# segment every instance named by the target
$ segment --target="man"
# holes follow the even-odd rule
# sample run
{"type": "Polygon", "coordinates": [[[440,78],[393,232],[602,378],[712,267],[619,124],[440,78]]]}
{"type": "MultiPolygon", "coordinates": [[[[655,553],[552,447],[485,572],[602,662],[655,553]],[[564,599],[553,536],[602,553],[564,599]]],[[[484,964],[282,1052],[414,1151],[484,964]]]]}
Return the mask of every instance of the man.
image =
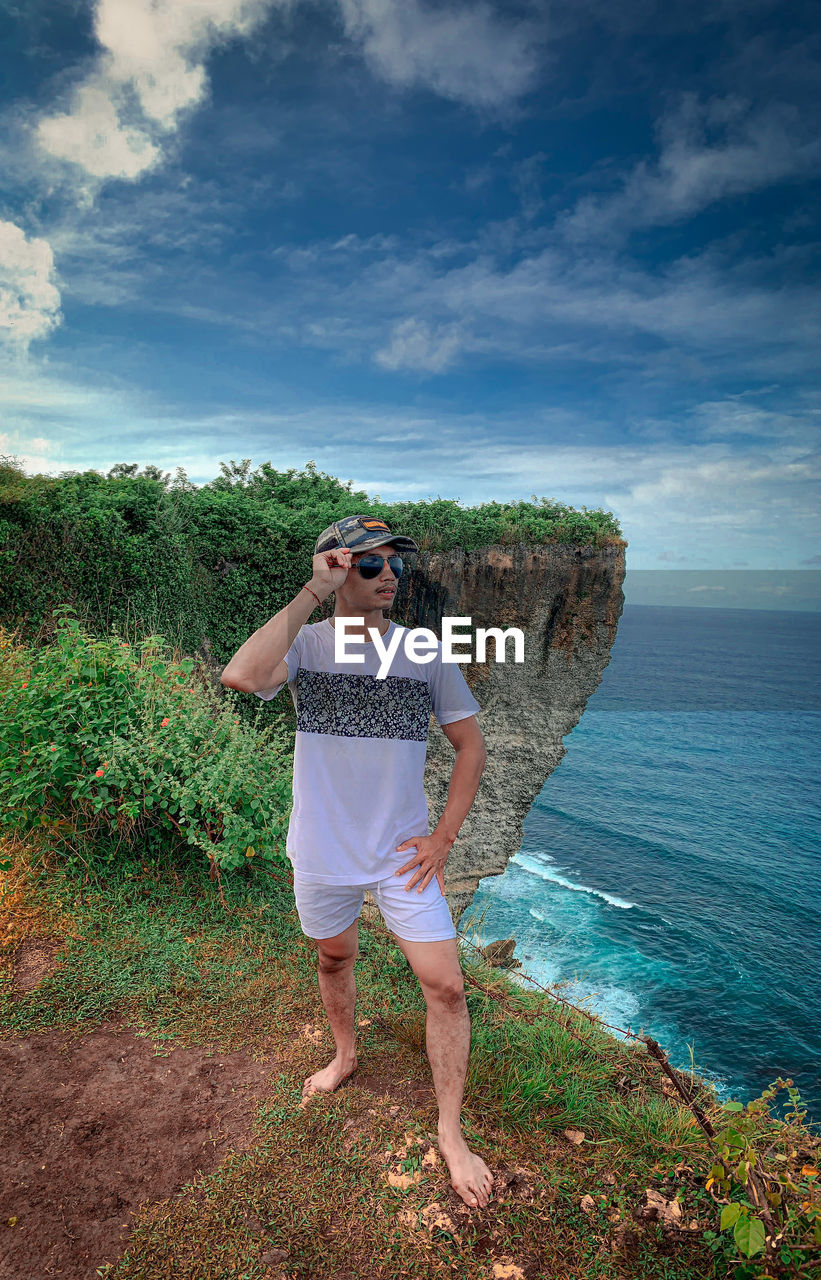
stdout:
{"type": "Polygon", "coordinates": [[[444,864],[475,797],[487,754],[475,714],[480,710],[457,664],[443,663],[439,641],[431,661],[413,660],[399,643],[386,676],[379,680],[380,656],[367,628],[377,628],[386,647],[401,628],[385,615],[392,606],[403,567],[400,552],[419,550],[411,538],[393,533],[383,521],[367,516],[351,516],[334,523],[317,538],[310,580],[290,602],[242,645],[221,674],[222,684],[270,700],[288,682],[297,712],[292,813],[285,847],[293,866],[296,904],[303,932],[318,943],[318,983],[338,1051],[330,1064],[306,1078],[302,1095],[333,1090],[356,1070],[354,962],[358,953],[358,919],[368,887],[421,985],[427,1005],[426,1044],[439,1108],[438,1143],[455,1189],[468,1206],[487,1205],[493,1176],[482,1158],[468,1149],[460,1125],[471,1030],[453,921],[444,894],[444,864]],[[456,751],[445,811],[430,835],[423,781],[431,709],[456,751]],[[347,618],[348,652],[361,654],[361,662],[336,663],[334,653],[335,622],[347,618]],[[312,611],[335,592],[334,617],[306,626],[312,611]]]}

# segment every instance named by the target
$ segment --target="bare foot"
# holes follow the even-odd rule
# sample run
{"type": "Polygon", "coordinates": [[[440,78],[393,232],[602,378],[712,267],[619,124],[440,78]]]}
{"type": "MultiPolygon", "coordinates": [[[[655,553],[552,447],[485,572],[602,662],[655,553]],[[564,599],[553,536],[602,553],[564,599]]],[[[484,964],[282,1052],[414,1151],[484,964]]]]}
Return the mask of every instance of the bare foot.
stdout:
{"type": "Polygon", "coordinates": [[[482,1158],[477,1154],[470,1151],[463,1137],[445,1138],[439,1132],[438,1137],[439,1149],[449,1169],[452,1185],[465,1203],[470,1207],[485,1207],[488,1202],[493,1182],[493,1174],[482,1158]]]}
{"type": "Polygon", "coordinates": [[[338,1053],[329,1065],[305,1079],[302,1092],[303,1102],[315,1092],[332,1091],[355,1071],[358,1064],[355,1054],[352,1058],[342,1058],[338,1053]]]}

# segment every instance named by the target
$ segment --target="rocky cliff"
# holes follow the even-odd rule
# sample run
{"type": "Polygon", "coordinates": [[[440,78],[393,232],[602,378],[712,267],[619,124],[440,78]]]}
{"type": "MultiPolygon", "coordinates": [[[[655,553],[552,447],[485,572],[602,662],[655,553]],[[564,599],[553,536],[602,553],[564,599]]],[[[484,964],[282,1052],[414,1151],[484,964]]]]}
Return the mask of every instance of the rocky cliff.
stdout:
{"type": "MultiPolygon", "coordinates": [[[[483,877],[502,874],[522,842],[522,822],[547,779],[565,754],[563,739],[578,722],[607,665],[624,602],[625,546],[619,544],[603,547],[519,545],[419,554],[413,571],[402,578],[392,617],[409,626],[428,626],[440,636],[443,615],[470,617],[472,628],[518,626],[525,634],[525,662],[514,664],[512,641],[508,645],[508,662],[496,663],[493,642],[488,645],[488,662],[461,667],[482,709],[479,719],[489,754],[477,797],[452,850],[446,870],[446,893],[456,925],[483,877]]],[[[440,727],[432,720],[426,784],[432,827],[444,808],[454,752],[440,727]]]]}

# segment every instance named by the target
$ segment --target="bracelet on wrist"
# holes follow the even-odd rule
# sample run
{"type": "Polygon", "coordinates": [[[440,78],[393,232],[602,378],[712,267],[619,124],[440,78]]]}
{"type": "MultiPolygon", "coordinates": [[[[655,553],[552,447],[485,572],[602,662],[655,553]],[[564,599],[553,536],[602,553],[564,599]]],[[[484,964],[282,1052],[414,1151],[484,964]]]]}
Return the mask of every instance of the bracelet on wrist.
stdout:
{"type": "Polygon", "coordinates": [[[320,608],[322,603],[319,598],[313,590],[306,585],[301,589],[304,589],[310,593],[313,596],[317,603],[320,608]]]}

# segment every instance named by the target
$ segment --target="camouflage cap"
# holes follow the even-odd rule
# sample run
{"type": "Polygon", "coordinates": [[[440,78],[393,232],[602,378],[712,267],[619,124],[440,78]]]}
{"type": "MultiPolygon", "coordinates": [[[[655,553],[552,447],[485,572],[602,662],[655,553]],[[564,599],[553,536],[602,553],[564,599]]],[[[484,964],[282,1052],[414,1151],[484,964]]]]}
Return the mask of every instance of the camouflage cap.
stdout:
{"type": "Polygon", "coordinates": [[[318,537],[315,546],[315,553],[342,547],[358,552],[371,549],[387,544],[393,544],[399,552],[418,552],[418,545],[408,536],[392,533],[387,524],[378,518],[367,515],[356,515],[343,518],[325,529],[318,537]]]}

